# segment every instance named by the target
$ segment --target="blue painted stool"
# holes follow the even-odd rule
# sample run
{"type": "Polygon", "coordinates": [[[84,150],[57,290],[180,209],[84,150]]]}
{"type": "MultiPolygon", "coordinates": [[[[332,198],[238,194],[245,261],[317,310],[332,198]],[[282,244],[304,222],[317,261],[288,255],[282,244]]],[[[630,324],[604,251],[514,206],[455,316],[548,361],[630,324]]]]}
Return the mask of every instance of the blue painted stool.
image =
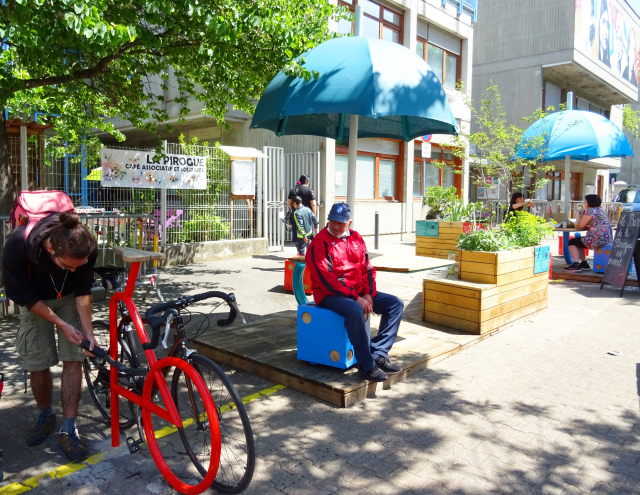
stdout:
{"type": "Polygon", "coordinates": [[[593,272],[600,273],[604,273],[610,254],[612,246],[608,245],[594,251],[593,265],[592,268],[593,272]]]}
{"type": "MultiPolygon", "coordinates": [[[[592,271],[598,273],[604,273],[607,264],[611,253],[612,245],[608,245],[601,248],[594,250],[594,257],[592,271]]],[[[629,273],[633,273],[635,266],[632,257],[632,260],[630,264],[629,273]]]]}
{"type": "MultiPolygon", "coordinates": [[[[299,305],[297,320],[297,359],[312,363],[326,365],[342,369],[348,368],[357,363],[355,358],[354,349],[348,337],[344,324],[344,318],[331,310],[319,307],[307,300],[303,287],[303,274],[306,263],[298,262],[294,268],[293,279],[294,294],[299,305]]],[[[367,329],[369,329],[369,320],[367,319],[367,329]]]]}

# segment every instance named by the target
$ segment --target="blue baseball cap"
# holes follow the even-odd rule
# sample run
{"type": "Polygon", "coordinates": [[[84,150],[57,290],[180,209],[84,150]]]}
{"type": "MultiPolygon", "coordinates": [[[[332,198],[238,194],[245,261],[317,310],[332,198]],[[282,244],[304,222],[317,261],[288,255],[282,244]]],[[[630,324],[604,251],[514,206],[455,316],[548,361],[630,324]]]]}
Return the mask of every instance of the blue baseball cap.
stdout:
{"type": "Polygon", "coordinates": [[[350,208],[348,204],[344,202],[334,203],[328,215],[328,221],[335,221],[343,223],[348,223],[351,218],[351,212],[350,208]]]}

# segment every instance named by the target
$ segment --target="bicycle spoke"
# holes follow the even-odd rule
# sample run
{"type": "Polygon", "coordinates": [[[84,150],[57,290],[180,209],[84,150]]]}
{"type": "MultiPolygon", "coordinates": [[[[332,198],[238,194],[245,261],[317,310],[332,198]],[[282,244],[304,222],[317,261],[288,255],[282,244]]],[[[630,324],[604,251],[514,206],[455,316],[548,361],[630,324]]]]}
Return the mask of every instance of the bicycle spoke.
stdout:
{"type": "MultiPolygon", "coordinates": [[[[182,424],[181,428],[158,416],[143,411],[144,426],[149,446],[161,472],[173,487],[181,491],[188,491],[196,490],[196,486],[209,486],[213,479],[217,470],[219,454],[219,431],[217,427],[217,417],[212,401],[209,401],[211,409],[207,409],[207,405],[192,378],[180,367],[176,367],[173,372],[171,383],[171,397],[175,404],[182,424]],[[213,419],[216,428],[210,427],[213,419]]],[[[156,382],[149,386],[154,392],[151,396],[158,405],[166,409],[156,382]]],[[[180,361],[183,366],[188,366],[186,362],[173,358],[164,358],[168,360],[180,361]]]]}
{"type": "Polygon", "coordinates": [[[187,359],[203,378],[215,403],[218,413],[221,437],[221,446],[220,465],[213,487],[217,490],[224,493],[239,493],[247,487],[251,480],[255,464],[255,451],[253,435],[246,410],[240,398],[223,370],[216,364],[206,357],[199,354],[193,354],[187,359]]]}
{"type": "MultiPolygon", "coordinates": [[[[90,358],[86,357],[83,362],[83,369],[88,390],[92,399],[106,423],[110,425],[110,420],[111,416],[110,411],[111,402],[109,366],[104,360],[96,357],[90,358]]],[[[93,322],[94,337],[98,345],[106,349],[109,347],[109,329],[107,323],[100,321],[93,322]]],[[[132,426],[135,422],[135,417],[130,406],[120,407],[120,428],[126,429],[132,426]]],[[[131,357],[123,349],[119,360],[129,366],[133,366],[131,357]]],[[[128,379],[124,376],[120,383],[126,386],[128,379]]]]}

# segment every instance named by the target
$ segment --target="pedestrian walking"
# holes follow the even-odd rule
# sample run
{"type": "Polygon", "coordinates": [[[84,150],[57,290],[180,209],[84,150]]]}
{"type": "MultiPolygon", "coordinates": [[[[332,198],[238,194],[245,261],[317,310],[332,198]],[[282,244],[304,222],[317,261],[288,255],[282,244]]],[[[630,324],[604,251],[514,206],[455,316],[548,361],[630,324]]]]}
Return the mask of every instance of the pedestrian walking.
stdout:
{"type": "Polygon", "coordinates": [[[295,222],[293,216],[294,209],[293,200],[297,195],[301,198],[303,206],[308,207],[315,216],[317,213],[316,208],[317,208],[315,195],[313,191],[310,187],[310,182],[307,176],[303,174],[299,178],[296,184],[289,192],[287,203],[290,213],[292,232],[291,243],[297,243],[297,234],[295,222]]]}

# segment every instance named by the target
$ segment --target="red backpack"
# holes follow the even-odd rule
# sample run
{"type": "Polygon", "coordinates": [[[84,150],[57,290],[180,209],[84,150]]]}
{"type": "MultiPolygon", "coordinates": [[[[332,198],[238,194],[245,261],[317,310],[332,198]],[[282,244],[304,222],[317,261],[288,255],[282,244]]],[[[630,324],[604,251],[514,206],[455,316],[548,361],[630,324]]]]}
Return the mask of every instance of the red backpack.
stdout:
{"type": "Polygon", "coordinates": [[[28,236],[32,229],[38,221],[55,212],[65,212],[74,211],[75,208],[71,199],[65,192],[52,190],[39,190],[37,191],[21,191],[11,211],[10,219],[13,229],[17,226],[26,225],[25,234],[25,238],[28,236]]]}

